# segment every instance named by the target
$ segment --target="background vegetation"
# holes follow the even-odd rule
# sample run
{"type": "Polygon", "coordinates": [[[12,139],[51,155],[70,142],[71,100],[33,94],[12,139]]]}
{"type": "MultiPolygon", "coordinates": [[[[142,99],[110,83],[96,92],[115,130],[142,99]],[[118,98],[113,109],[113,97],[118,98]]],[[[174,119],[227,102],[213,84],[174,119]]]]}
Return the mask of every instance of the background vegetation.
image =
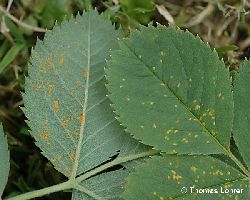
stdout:
{"type": "MultiPolygon", "coordinates": [[[[42,156],[39,149],[35,146],[33,138],[29,134],[29,129],[25,123],[25,117],[21,109],[23,103],[21,94],[27,73],[28,63],[31,49],[35,44],[37,38],[43,39],[45,29],[51,29],[56,22],[59,23],[64,19],[76,14],[95,7],[114,23],[117,28],[121,26],[125,35],[128,35],[132,29],[140,29],[140,24],[145,25],[149,23],[156,25],[156,23],[176,25],[183,29],[189,29],[190,32],[197,34],[205,41],[209,43],[211,47],[215,47],[221,57],[233,73],[237,69],[240,61],[246,57],[250,59],[250,0],[244,0],[154,0],[83,0],[0,0],[0,110],[0,121],[2,121],[8,137],[9,144],[11,155],[11,169],[9,181],[4,195],[14,195],[49,186],[60,182],[65,178],[56,171],[47,159],[42,156]]],[[[39,199],[68,199],[69,194],[65,193],[58,193],[39,199]]]]}

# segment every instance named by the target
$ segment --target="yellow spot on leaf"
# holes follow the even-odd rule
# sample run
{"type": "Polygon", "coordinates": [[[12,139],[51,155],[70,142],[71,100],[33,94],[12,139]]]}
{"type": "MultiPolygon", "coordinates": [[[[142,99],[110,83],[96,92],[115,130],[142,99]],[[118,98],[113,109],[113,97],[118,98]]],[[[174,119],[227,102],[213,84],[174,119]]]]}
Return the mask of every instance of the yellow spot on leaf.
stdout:
{"type": "Polygon", "coordinates": [[[54,111],[57,112],[59,111],[59,100],[55,100],[54,103],[54,111]]]}
{"type": "Polygon", "coordinates": [[[183,138],[182,141],[183,143],[187,144],[189,141],[185,138],[183,138]]]}
{"type": "Polygon", "coordinates": [[[80,45],[80,40],[76,40],[72,43],[75,45],[80,45]]]}
{"type": "Polygon", "coordinates": [[[48,60],[47,63],[49,67],[53,67],[54,65],[52,61],[50,60],[48,60]]]}
{"type": "Polygon", "coordinates": [[[163,137],[167,140],[170,140],[168,136],[163,137]]]}
{"type": "Polygon", "coordinates": [[[191,171],[196,172],[197,170],[198,169],[194,166],[191,166],[191,171]]]}
{"type": "Polygon", "coordinates": [[[79,85],[80,85],[80,80],[76,80],[76,84],[79,85]]]}
{"type": "Polygon", "coordinates": [[[69,120],[64,120],[63,118],[62,123],[64,127],[67,127],[69,123],[69,120]]]}
{"type": "Polygon", "coordinates": [[[168,129],[166,133],[169,134],[172,132],[172,129],[169,129],[169,131],[168,129]]]}
{"type": "Polygon", "coordinates": [[[39,84],[36,84],[35,87],[35,91],[37,91],[37,92],[41,90],[42,88],[43,87],[39,84]]]}
{"type": "Polygon", "coordinates": [[[78,137],[80,137],[80,130],[79,130],[75,132],[75,135],[78,137]]]}
{"type": "Polygon", "coordinates": [[[50,97],[54,88],[54,85],[49,85],[48,88],[47,92],[47,96],[50,97]]]}
{"type": "Polygon", "coordinates": [[[200,109],[200,105],[195,105],[195,110],[199,110],[200,109]]]}
{"type": "Polygon", "coordinates": [[[153,123],[152,127],[154,128],[158,128],[157,127],[156,123],[153,123]]]}
{"type": "Polygon", "coordinates": [[[179,175],[175,172],[177,171],[171,170],[172,178],[172,180],[179,182],[182,178],[183,177],[179,175]]]}
{"type": "Polygon", "coordinates": [[[47,68],[43,66],[40,66],[37,68],[38,72],[45,73],[43,74],[47,73],[48,69],[47,68]]]}

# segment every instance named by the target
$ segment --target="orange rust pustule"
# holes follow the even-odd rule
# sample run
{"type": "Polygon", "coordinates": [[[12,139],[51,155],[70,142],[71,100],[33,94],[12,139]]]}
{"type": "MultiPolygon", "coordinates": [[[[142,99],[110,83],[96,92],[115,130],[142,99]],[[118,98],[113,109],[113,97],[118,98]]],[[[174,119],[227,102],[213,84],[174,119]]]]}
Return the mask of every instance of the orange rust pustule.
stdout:
{"type": "Polygon", "coordinates": [[[84,77],[88,77],[89,75],[89,71],[86,69],[83,70],[83,75],[84,77]]]}
{"type": "Polygon", "coordinates": [[[79,119],[80,123],[83,123],[85,119],[85,116],[83,112],[82,111],[79,115],[79,119]]]}
{"type": "Polygon", "coordinates": [[[62,57],[59,62],[60,65],[64,65],[64,59],[62,57]]]}
{"type": "Polygon", "coordinates": [[[44,133],[39,136],[44,140],[48,140],[50,135],[52,134],[50,133],[44,133]]]}
{"type": "Polygon", "coordinates": [[[74,163],[76,159],[76,152],[74,152],[71,154],[71,158],[74,163]]]}
{"type": "Polygon", "coordinates": [[[54,65],[52,61],[50,60],[48,60],[47,63],[49,67],[53,67],[54,65]]]}

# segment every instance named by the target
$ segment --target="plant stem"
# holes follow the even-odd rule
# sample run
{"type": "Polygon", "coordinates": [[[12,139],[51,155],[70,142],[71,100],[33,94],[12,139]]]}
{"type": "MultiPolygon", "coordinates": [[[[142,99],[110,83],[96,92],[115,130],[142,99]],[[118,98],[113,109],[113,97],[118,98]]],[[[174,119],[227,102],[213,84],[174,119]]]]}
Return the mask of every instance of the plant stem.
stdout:
{"type": "Polygon", "coordinates": [[[68,189],[74,189],[83,190],[84,188],[80,186],[79,187],[79,183],[83,181],[92,176],[96,175],[96,174],[105,170],[113,166],[120,164],[137,159],[149,156],[152,156],[160,153],[160,151],[154,150],[150,150],[150,151],[138,154],[118,158],[112,161],[94,169],[82,175],[77,178],[73,178],[65,182],[56,185],[26,193],[13,197],[11,197],[4,200],[26,200],[31,199],[42,196],[68,189]]]}
{"type": "Polygon", "coordinates": [[[24,23],[19,20],[14,16],[12,15],[7,11],[0,5],[0,12],[2,13],[16,23],[21,26],[27,29],[37,32],[46,32],[46,30],[42,28],[32,26],[28,24],[24,23]]]}
{"type": "Polygon", "coordinates": [[[45,188],[26,193],[13,197],[11,197],[5,200],[25,200],[32,199],[38,197],[39,197],[56,192],[68,189],[74,188],[76,183],[75,180],[71,180],[55,185],[45,188]]]}
{"type": "Polygon", "coordinates": [[[235,163],[242,171],[245,175],[247,175],[250,180],[250,173],[243,165],[234,155],[231,151],[227,151],[227,154],[235,163]]]}
{"type": "Polygon", "coordinates": [[[137,154],[129,156],[118,158],[97,168],[94,169],[82,175],[75,179],[79,183],[84,180],[92,176],[109,168],[116,165],[124,163],[130,161],[140,158],[146,157],[148,156],[152,156],[160,153],[161,152],[156,150],[153,150],[139,154],[137,154]]]}

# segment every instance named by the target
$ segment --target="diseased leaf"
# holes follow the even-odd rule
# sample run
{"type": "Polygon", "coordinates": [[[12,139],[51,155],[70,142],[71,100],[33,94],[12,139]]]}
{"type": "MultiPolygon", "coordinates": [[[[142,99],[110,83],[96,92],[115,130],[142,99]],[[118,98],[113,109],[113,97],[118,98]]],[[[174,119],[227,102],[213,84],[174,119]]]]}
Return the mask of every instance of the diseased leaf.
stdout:
{"type": "Polygon", "coordinates": [[[29,69],[29,77],[27,77],[24,98],[26,115],[29,119],[28,124],[32,130],[31,134],[35,137],[37,145],[43,150],[43,154],[48,157],[58,170],[68,177],[78,175],[94,167],[107,160],[117,152],[110,148],[110,144],[119,139],[119,137],[111,137],[114,131],[120,130],[119,125],[115,121],[112,111],[109,108],[109,102],[105,93],[103,69],[110,48],[116,48],[117,44],[116,40],[117,34],[112,26],[95,12],[90,12],[71,20],[68,22],[63,22],[61,26],[56,26],[51,33],[47,33],[43,42],[39,41],[32,55],[31,63],[29,69]],[[99,156],[94,159],[98,152],[99,156]],[[74,33],[81,31],[81,34],[74,33]]]}
{"type": "Polygon", "coordinates": [[[7,139],[4,135],[3,129],[1,123],[0,125],[0,160],[1,158],[0,167],[0,200],[3,193],[5,187],[7,183],[8,179],[10,165],[9,160],[9,155],[7,139]]]}
{"type": "Polygon", "coordinates": [[[187,156],[165,155],[162,157],[154,157],[137,168],[134,173],[131,174],[128,179],[123,196],[125,200],[137,199],[138,200],[164,200],[168,199],[189,200],[194,199],[205,200],[214,199],[212,200],[231,199],[238,199],[240,200],[249,199],[249,179],[233,168],[220,161],[209,156],[187,156]]]}
{"type": "Polygon", "coordinates": [[[249,136],[250,130],[250,90],[249,86],[250,74],[250,61],[247,61],[247,60],[242,63],[240,67],[239,74],[236,75],[234,83],[234,103],[235,101],[234,109],[234,118],[233,135],[236,143],[243,158],[249,169],[250,169],[250,154],[249,156],[250,148],[250,134],[249,136]]]}
{"type": "Polygon", "coordinates": [[[62,173],[71,180],[77,179],[77,184],[72,185],[73,191],[73,195],[72,199],[77,199],[85,197],[93,198],[98,197],[102,198],[108,195],[113,196],[120,196],[122,189],[124,178],[128,173],[129,167],[122,175],[122,170],[109,173],[110,178],[101,172],[115,165],[132,162],[133,167],[141,160],[137,161],[135,159],[147,157],[152,154],[151,148],[139,143],[128,135],[124,133],[122,126],[117,122],[110,106],[110,101],[107,97],[107,92],[105,86],[104,70],[105,60],[109,58],[109,50],[118,47],[117,38],[120,34],[119,31],[115,31],[110,22],[106,21],[103,16],[99,16],[96,11],[91,11],[68,21],[64,21],[61,26],[57,26],[50,32],[46,33],[44,42],[38,41],[35,50],[33,50],[31,61],[29,68],[29,75],[26,79],[25,94],[23,94],[24,102],[25,106],[24,111],[28,119],[27,123],[31,129],[31,135],[35,138],[37,146],[41,149],[43,154],[49,159],[58,171],[62,173]],[[116,182],[116,188],[106,190],[99,192],[99,187],[96,183],[100,183],[102,179],[111,183],[116,182]],[[105,168],[99,168],[111,162],[115,163],[105,168]],[[79,181],[80,176],[84,176],[79,181]]]}
{"type": "Polygon", "coordinates": [[[119,120],[136,139],[140,140],[145,144],[151,145],[168,153],[191,154],[201,154],[224,153],[229,146],[233,115],[233,107],[229,76],[229,71],[225,69],[224,64],[220,61],[216,52],[210,50],[209,46],[205,45],[199,38],[195,38],[192,34],[170,27],[156,27],[142,28],[141,32],[137,31],[132,33],[129,39],[123,39],[120,43],[121,51],[115,51],[112,55],[112,59],[108,64],[107,76],[108,82],[109,97],[114,104],[113,106],[116,112],[119,116],[119,120]]]}

